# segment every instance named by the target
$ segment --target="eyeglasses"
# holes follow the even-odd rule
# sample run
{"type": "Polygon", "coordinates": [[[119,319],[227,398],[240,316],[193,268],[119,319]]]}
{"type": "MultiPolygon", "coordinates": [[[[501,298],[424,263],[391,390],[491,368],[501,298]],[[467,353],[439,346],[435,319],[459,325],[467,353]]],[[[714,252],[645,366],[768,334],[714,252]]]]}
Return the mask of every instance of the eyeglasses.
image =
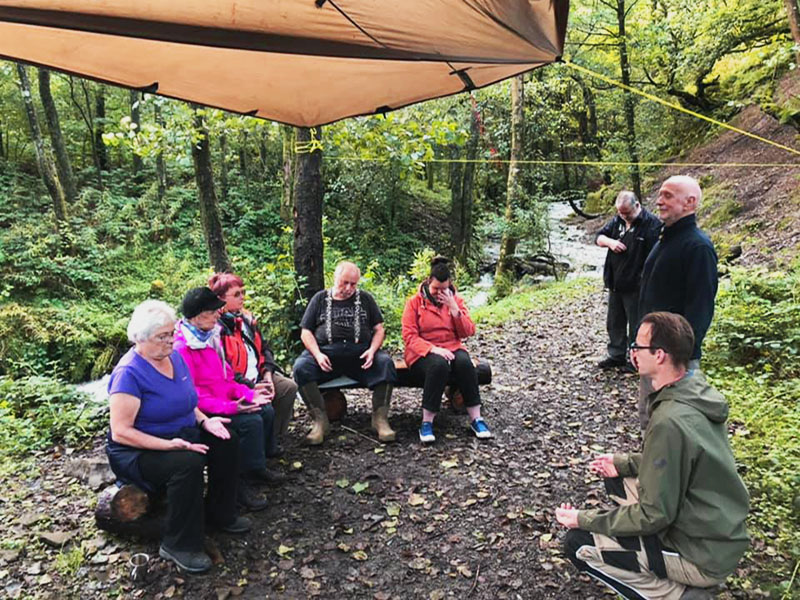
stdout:
{"type": "Polygon", "coordinates": [[[658,350],[663,348],[656,346],[645,346],[639,345],[635,342],[632,342],[629,347],[630,351],[635,352],[641,350],[649,350],[653,351],[658,350]]]}
{"type": "Polygon", "coordinates": [[[174,339],[174,332],[169,332],[171,333],[166,333],[157,335],[152,337],[153,340],[159,343],[165,344],[168,343],[172,343],[174,339]]]}

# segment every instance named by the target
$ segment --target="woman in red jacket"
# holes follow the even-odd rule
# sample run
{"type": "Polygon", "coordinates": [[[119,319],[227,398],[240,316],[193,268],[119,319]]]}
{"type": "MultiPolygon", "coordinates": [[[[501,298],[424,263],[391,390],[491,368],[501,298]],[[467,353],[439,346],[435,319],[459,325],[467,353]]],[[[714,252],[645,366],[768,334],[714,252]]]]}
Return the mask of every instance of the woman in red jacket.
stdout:
{"type": "Polygon", "coordinates": [[[475,333],[475,326],[470,317],[462,298],[458,296],[452,284],[447,258],[437,256],[432,260],[430,275],[421,285],[418,293],[407,301],[402,318],[402,335],[405,346],[404,358],[413,379],[423,386],[423,416],[419,436],[423,443],[434,443],[433,421],[440,408],[443,391],[448,383],[454,383],[461,391],[470,420],[470,426],[477,438],[484,439],[493,437],[481,414],[477,376],[471,359],[461,341],[475,333]]]}

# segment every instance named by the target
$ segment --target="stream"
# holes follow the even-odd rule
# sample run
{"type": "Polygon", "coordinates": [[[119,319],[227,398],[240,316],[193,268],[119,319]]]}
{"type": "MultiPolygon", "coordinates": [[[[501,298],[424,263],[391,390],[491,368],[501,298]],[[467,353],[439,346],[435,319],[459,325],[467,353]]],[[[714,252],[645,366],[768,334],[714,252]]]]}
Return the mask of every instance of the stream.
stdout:
{"type": "MultiPolygon", "coordinates": [[[[580,225],[571,224],[566,221],[574,214],[568,202],[556,202],[549,205],[548,214],[550,230],[549,239],[550,251],[557,261],[569,263],[570,268],[566,279],[582,276],[602,278],[603,268],[607,250],[587,240],[584,228],[580,225]]],[[[468,303],[472,309],[486,304],[493,284],[494,276],[492,272],[485,272],[474,286],[474,291],[468,303]]],[[[484,246],[484,255],[495,263],[499,253],[499,243],[491,241],[484,246]]],[[[542,276],[541,281],[553,280],[553,276],[542,276]]]]}

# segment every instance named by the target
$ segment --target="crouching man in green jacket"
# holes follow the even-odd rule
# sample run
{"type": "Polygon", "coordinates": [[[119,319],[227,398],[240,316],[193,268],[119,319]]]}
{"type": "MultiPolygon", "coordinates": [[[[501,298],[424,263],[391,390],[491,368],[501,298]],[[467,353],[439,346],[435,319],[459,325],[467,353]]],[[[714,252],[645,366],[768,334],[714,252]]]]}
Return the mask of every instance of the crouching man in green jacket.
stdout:
{"type": "Polygon", "coordinates": [[[694,343],[692,328],[681,315],[657,311],[643,317],[630,356],[641,377],[650,377],[655,390],[650,397],[650,421],[644,435],[643,453],[602,454],[590,462],[590,470],[604,477],[606,489],[617,506],[610,510],[577,510],[567,502],[556,509],[556,521],[570,529],[565,540],[565,553],[578,569],[600,580],[627,599],[689,600],[712,597],[705,589],[723,582],[734,570],[749,543],[744,521],[750,505],[747,490],[738,474],[727,435],[728,404],[722,395],[709,385],[701,372],[687,370],[694,343]]]}

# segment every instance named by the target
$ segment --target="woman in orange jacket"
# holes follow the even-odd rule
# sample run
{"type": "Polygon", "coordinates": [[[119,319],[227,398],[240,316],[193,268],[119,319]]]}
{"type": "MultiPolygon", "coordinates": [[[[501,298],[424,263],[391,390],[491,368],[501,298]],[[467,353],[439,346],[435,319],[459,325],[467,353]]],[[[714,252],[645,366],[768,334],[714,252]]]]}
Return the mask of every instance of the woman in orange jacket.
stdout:
{"type": "Polygon", "coordinates": [[[402,318],[402,335],[405,347],[404,358],[413,379],[423,386],[422,423],[419,433],[422,443],[434,443],[433,420],[440,409],[443,392],[448,383],[454,383],[461,391],[470,420],[470,426],[477,438],[484,439],[493,437],[481,414],[477,376],[471,359],[461,340],[474,334],[475,328],[463,300],[452,285],[448,259],[436,256],[432,261],[430,275],[420,286],[419,292],[407,301],[402,318]]]}

